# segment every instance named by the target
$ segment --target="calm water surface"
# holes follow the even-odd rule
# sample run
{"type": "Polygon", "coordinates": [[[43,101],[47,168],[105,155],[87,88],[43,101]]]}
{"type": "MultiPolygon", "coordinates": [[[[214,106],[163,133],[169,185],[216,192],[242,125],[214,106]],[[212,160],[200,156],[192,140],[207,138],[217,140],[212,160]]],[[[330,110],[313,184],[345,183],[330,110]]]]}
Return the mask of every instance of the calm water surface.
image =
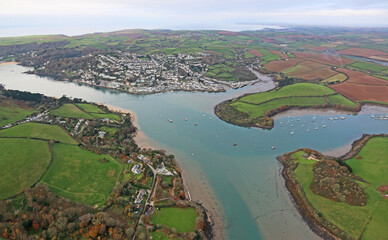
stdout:
{"type": "Polygon", "coordinates": [[[60,97],[64,95],[116,106],[133,111],[136,115],[139,126],[153,144],[175,155],[182,166],[190,182],[190,186],[197,185],[193,195],[205,196],[214,201],[221,211],[226,227],[227,239],[313,239],[317,238],[301,219],[289,197],[280,174],[280,165],[275,158],[283,153],[303,147],[324,151],[348,144],[357,139],[364,133],[379,133],[388,132],[388,121],[378,121],[371,118],[369,114],[347,115],[345,120],[328,121],[328,116],[317,116],[313,123],[312,116],[292,117],[284,117],[276,119],[274,129],[268,130],[242,128],[223,122],[214,115],[213,108],[216,103],[248,91],[269,89],[272,84],[265,84],[259,89],[253,87],[240,90],[233,90],[220,94],[198,93],[171,93],[142,96],[131,95],[124,93],[57,81],[30,75],[20,74],[27,69],[16,65],[0,66],[0,83],[5,84],[8,89],[15,89],[41,93],[50,96],[60,97]],[[173,119],[173,124],[169,123],[167,119],[173,119]],[[234,142],[238,145],[233,147],[234,142]],[[275,146],[275,150],[270,149],[275,146]],[[313,129],[317,126],[318,130],[313,129]]]}

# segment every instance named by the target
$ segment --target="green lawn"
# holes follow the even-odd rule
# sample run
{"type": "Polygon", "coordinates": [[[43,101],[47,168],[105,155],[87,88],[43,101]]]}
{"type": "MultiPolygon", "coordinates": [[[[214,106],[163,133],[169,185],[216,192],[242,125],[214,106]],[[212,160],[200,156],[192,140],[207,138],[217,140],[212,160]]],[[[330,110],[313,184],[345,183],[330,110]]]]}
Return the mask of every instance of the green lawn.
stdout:
{"type": "Polygon", "coordinates": [[[64,143],[73,144],[78,144],[71,136],[67,134],[67,132],[60,127],[56,125],[43,124],[39,123],[25,123],[6,129],[0,131],[0,137],[16,137],[37,138],[59,141],[64,143]]]}
{"type": "Polygon", "coordinates": [[[362,237],[362,239],[370,240],[379,239],[385,239],[388,235],[388,230],[387,226],[388,220],[388,200],[386,199],[382,199],[379,203],[374,212],[373,216],[368,224],[362,237]]]}
{"type": "Polygon", "coordinates": [[[280,89],[267,92],[252,94],[244,97],[239,100],[242,101],[252,103],[259,103],[270,100],[274,98],[290,97],[295,96],[323,96],[335,93],[335,91],[327,87],[321,85],[310,83],[299,83],[287,86],[280,89]]]}
{"type": "Polygon", "coordinates": [[[340,74],[337,74],[333,76],[326,79],[322,80],[322,83],[333,83],[342,82],[346,80],[347,78],[348,77],[344,74],[342,73],[338,73],[340,74]]]}
{"type": "Polygon", "coordinates": [[[340,105],[350,107],[356,107],[357,105],[356,103],[343,96],[339,94],[335,94],[337,95],[332,95],[327,97],[329,101],[330,104],[335,105],[339,104],[340,105]]]}
{"type": "Polygon", "coordinates": [[[372,186],[376,188],[382,185],[388,185],[388,138],[384,137],[375,137],[370,139],[357,156],[361,156],[361,159],[353,158],[345,161],[352,167],[354,173],[369,182],[372,186]]]}
{"type": "Polygon", "coordinates": [[[108,118],[112,120],[119,121],[121,121],[121,119],[117,114],[111,113],[90,113],[90,115],[94,116],[92,117],[101,118],[108,118]]]}
{"type": "Polygon", "coordinates": [[[76,105],[86,112],[91,113],[105,113],[105,111],[104,111],[97,106],[92,104],[87,104],[77,103],[76,105]]]}
{"type": "Polygon", "coordinates": [[[52,115],[61,117],[76,118],[91,119],[94,117],[89,114],[83,111],[73,104],[65,104],[60,107],[59,108],[52,111],[51,112],[52,115]]]}
{"type": "Polygon", "coordinates": [[[54,160],[48,171],[43,178],[42,182],[49,186],[56,194],[74,201],[90,205],[95,205],[102,206],[111,192],[112,189],[118,179],[122,169],[121,165],[109,156],[107,155],[99,155],[81,148],[77,146],[64,144],[54,144],[53,148],[54,160]],[[99,161],[104,158],[109,159],[109,162],[99,161]]]}
{"type": "Polygon", "coordinates": [[[309,186],[313,178],[313,165],[315,161],[303,159],[301,156],[304,152],[299,152],[293,155],[299,158],[298,159],[299,165],[295,171],[295,175],[298,180],[303,185],[303,189],[308,199],[314,208],[319,212],[328,220],[342,229],[356,239],[361,235],[362,231],[375,209],[378,205],[382,198],[373,188],[366,184],[361,184],[366,192],[368,197],[368,201],[367,205],[362,207],[358,206],[351,206],[344,202],[336,202],[315,194],[311,191],[309,186]]]}
{"type": "Polygon", "coordinates": [[[20,139],[0,138],[0,193],[0,200],[14,195],[26,189],[39,180],[41,176],[45,171],[49,164],[51,155],[49,150],[48,143],[45,141],[26,139],[20,139]]]}
{"type": "Polygon", "coordinates": [[[350,66],[358,69],[370,71],[378,73],[383,71],[388,70],[388,67],[382,66],[377,64],[364,62],[355,62],[349,65],[350,66]]]}
{"type": "Polygon", "coordinates": [[[292,97],[288,98],[275,99],[270,101],[259,105],[248,104],[240,101],[230,104],[235,107],[238,111],[246,113],[252,118],[257,118],[255,117],[263,116],[268,110],[275,109],[281,107],[285,105],[296,106],[303,106],[308,107],[313,106],[322,105],[326,103],[324,97],[292,97]]]}
{"type": "Polygon", "coordinates": [[[197,215],[194,208],[161,208],[161,210],[156,210],[156,213],[152,216],[152,220],[154,224],[160,224],[165,225],[171,228],[175,228],[180,233],[186,232],[190,232],[194,231],[197,215]]]}
{"type": "Polygon", "coordinates": [[[0,99],[0,101],[4,101],[0,103],[0,127],[4,126],[10,123],[20,120],[33,113],[37,111],[31,108],[23,108],[9,101],[6,102],[2,99],[0,99]]]}

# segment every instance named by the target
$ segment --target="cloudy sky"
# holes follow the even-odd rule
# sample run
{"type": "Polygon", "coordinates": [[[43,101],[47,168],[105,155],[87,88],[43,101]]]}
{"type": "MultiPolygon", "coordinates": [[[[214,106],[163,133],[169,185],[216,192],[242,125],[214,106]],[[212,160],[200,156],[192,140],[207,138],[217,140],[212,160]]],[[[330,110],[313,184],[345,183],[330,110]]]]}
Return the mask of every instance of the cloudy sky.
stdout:
{"type": "Polygon", "coordinates": [[[272,25],[330,25],[353,26],[367,26],[388,27],[388,0],[314,0],[180,0],[33,0],[0,0],[0,36],[15,36],[37,34],[46,34],[63,33],[69,35],[74,35],[91,32],[138,28],[157,29],[209,29],[248,30],[259,29],[263,26],[272,25]]]}

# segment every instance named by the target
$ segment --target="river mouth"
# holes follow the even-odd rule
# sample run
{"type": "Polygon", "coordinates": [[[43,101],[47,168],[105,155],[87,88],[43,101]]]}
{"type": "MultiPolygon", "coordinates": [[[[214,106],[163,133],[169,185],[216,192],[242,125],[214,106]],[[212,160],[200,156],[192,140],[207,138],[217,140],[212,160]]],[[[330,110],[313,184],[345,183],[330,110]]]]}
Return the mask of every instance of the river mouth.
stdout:
{"type": "MultiPolygon", "coordinates": [[[[317,239],[317,237],[302,220],[284,186],[284,181],[280,174],[281,167],[275,157],[302,147],[308,147],[323,152],[346,145],[359,138],[365,133],[383,133],[388,131],[387,122],[374,120],[369,113],[350,115],[334,113],[330,115],[316,115],[314,121],[311,114],[296,116],[280,116],[275,119],[275,126],[271,131],[254,128],[243,128],[226,123],[217,118],[213,111],[214,106],[223,101],[243,94],[260,91],[259,86],[252,86],[223,93],[187,93],[182,92],[140,96],[109,90],[77,85],[73,83],[53,81],[48,78],[22,74],[27,69],[16,65],[0,66],[0,82],[10,89],[37,92],[50,96],[59,97],[63,95],[80,98],[93,102],[98,102],[130,110],[135,113],[139,128],[152,147],[165,149],[176,157],[184,171],[184,175],[190,190],[199,193],[192,193],[193,198],[205,203],[202,199],[208,198],[209,203],[207,207],[214,210],[226,232],[221,239],[317,239]],[[341,115],[346,116],[344,120],[329,121],[329,117],[337,117],[341,115]],[[290,133],[293,127],[297,128],[292,135],[290,133]],[[314,130],[314,122],[320,129],[314,130]],[[322,122],[328,126],[323,129],[322,122]],[[280,127],[280,122],[287,123],[280,127]],[[167,120],[172,118],[173,124],[167,120]],[[312,129],[307,132],[307,126],[312,129]],[[272,150],[273,145],[277,149],[272,150]]],[[[375,113],[388,111],[376,109],[375,113]]]]}

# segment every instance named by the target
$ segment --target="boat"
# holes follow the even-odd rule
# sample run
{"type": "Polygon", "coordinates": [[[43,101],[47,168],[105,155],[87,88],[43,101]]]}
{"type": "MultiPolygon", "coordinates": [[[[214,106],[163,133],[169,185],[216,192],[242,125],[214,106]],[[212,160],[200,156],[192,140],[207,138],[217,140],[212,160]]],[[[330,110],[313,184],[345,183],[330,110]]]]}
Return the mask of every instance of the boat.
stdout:
{"type": "Polygon", "coordinates": [[[295,133],[293,132],[289,133],[292,135],[295,133]]]}
{"type": "Polygon", "coordinates": [[[327,119],[329,120],[333,120],[335,119],[331,117],[329,118],[327,119]]]}
{"type": "Polygon", "coordinates": [[[318,130],[318,127],[313,128],[316,130],[318,130]]]}
{"type": "Polygon", "coordinates": [[[309,130],[311,129],[307,129],[307,132],[311,131],[309,130]]]}
{"type": "Polygon", "coordinates": [[[346,119],[346,117],[341,116],[340,119],[342,120],[346,119]]]}
{"type": "Polygon", "coordinates": [[[198,126],[198,124],[195,124],[193,125],[198,126]]]}
{"type": "Polygon", "coordinates": [[[232,146],[237,146],[237,144],[235,143],[233,143],[232,146]]]}
{"type": "Polygon", "coordinates": [[[167,120],[171,123],[174,122],[170,119],[167,120]]]}
{"type": "Polygon", "coordinates": [[[271,149],[273,150],[276,149],[275,145],[274,147],[273,145],[271,149]]]}
{"type": "Polygon", "coordinates": [[[324,128],[325,128],[328,126],[326,125],[321,126],[324,128]]]}

